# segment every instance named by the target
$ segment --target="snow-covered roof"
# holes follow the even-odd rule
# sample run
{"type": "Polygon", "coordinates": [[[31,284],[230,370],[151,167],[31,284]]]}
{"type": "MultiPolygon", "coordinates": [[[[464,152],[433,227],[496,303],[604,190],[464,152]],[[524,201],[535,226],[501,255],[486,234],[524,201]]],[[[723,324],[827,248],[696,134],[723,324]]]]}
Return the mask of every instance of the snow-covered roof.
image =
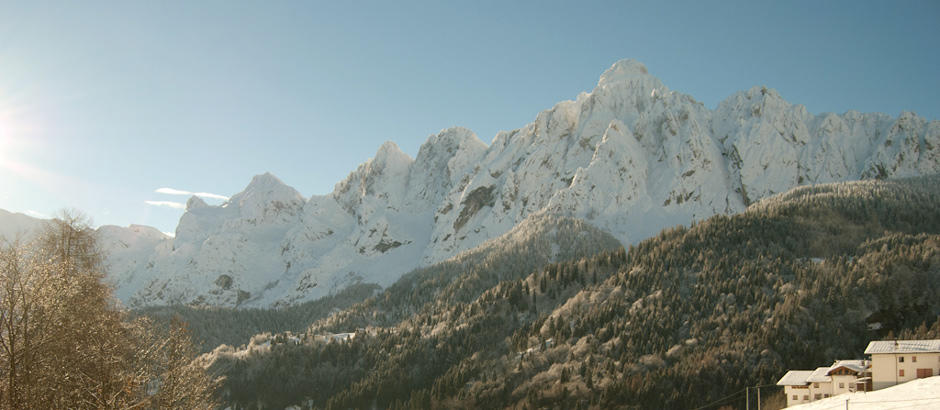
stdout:
{"type": "Polygon", "coordinates": [[[866,360],[840,360],[828,367],[819,367],[814,370],[792,370],[787,372],[777,383],[777,385],[786,386],[804,385],[815,382],[831,382],[832,378],[828,375],[831,371],[841,367],[847,368],[857,373],[861,373],[870,367],[870,362],[866,360]]]}
{"type": "Polygon", "coordinates": [[[790,370],[775,384],[782,386],[802,386],[810,383],[806,380],[812,375],[813,371],[811,370],[790,370]]]}
{"type": "Polygon", "coordinates": [[[906,353],[921,353],[940,352],[940,339],[934,339],[932,340],[909,340],[887,341],[871,341],[865,351],[864,354],[883,354],[906,353]]]}
{"type": "Polygon", "coordinates": [[[840,367],[844,367],[848,369],[857,373],[862,372],[870,367],[870,363],[866,360],[841,360],[835,362],[829,369],[828,373],[840,367]]]}
{"type": "Polygon", "coordinates": [[[811,373],[811,375],[807,379],[808,382],[831,382],[832,378],[828,374],[830,367],[819,367],[811,373]]]}

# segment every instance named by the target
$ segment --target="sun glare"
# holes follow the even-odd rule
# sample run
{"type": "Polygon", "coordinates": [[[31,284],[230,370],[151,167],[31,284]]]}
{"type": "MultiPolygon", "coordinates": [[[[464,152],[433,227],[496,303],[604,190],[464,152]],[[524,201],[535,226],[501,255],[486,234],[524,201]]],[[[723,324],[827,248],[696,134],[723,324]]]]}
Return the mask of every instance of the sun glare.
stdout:
{"type": "Polygon", "coordinates": [[[0,99],[0,165],[9,165],[9,162],[21,160],[20,156],[26,148],[34,143],[31,139],[38,137],[30,126],[31,122],[25,117],[23,111],[14,109],[0,99]]]}
{"type": "Polygon", "coordinates": [[[11,144],[7,135],[8,131],[7,130],[4,122],[0,119],[0,166],[5,164],[8,153],[11,149],[11,144]]]}
{"type": "Polygon", "coordinates": [[[0,166],[6,165],[7,159],[12,157],[13,143],[13,131],[6,117],[0,112],[0,166]]]}

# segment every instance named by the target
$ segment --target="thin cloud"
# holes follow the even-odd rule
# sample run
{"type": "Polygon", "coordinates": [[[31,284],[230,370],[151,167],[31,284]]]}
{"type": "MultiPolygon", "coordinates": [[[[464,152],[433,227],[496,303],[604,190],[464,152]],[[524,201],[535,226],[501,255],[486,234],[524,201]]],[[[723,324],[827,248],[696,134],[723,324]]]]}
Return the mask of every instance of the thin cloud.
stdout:
{"type": "Polygon", "coordinates": [[[206,198],[217,199],[226,201],[229,200],[229,197],[217,194],[202,192],[197,192],[193,194],[195,195],[204,198],[206,198]]]}
{"type": "Polygon", "coordinates": [[[155,190],[156,194],[157,193],[172,195],[192,195],[192,192],[166,187],[162,187],[155,190]]]}
{"type": "Polygon", "coordinates": [[[184,195],[188,196],[193,195],[203,198],[217,199],[225,201],[229,199],[229,197],[217,194],[204,192],[194,192],[172,188],[167,187],[163,187],[155,190],[156,193],[171,195],[184,195]]]}
{"type": "Polygon", "coordinates": [[[176,209],[186,209],[186,205],[183,203],[171,201],[156,201],[146,200],[145,203],[152,206],[164,207],[168,207],[176,209]]]}

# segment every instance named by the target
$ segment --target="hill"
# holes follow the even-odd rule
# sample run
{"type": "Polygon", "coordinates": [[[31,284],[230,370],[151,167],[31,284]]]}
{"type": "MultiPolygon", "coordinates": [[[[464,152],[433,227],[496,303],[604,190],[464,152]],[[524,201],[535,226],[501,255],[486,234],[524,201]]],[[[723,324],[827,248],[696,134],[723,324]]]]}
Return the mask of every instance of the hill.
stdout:
{"type": "Polygon", "coordinates": [[[326,408],[369,407],[622,407],[623,408],[694,407],[742,391],[745,386],[772,384],[787,368],[803,368],[838,358],[861,357],[864,347],[872,339],[900,333],[908,336],[940,336],[940,177],[805,186],[755,203],[738,216],[716,216],[693,226],[670,228],[628,250],[602,251],[594,256],[547,265],[533,271],[497,269],[508,264],[484,265],[456,277],[427,273],[424,280],[408,279],[360,304],[314,323],[300,345],[279,342],[274,335],[267,350],[218,350],[209,357],[227,375],[227,400],[240,405],[304,403],[326,408]],[[340,332],[358,332],[344,343],[324,343],[314,335],[340,332]],[[389,314],[395,306],[417,306],[412,312],[389,314]],[[491,278],[469,287],[465,278],[491,278]],[[485,271],[494,267],[503,274],[491,274],[485,271]]]}

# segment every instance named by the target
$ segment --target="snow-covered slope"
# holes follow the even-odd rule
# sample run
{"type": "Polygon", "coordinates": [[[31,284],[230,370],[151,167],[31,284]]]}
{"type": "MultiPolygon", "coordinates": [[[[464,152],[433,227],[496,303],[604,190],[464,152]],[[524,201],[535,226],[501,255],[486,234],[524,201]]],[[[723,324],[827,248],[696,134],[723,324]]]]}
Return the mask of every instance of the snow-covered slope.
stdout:
{"type": "Polygon", "coordinates": [[[268,306],[314,299],[357,280],[389,285],[408,270],[443,260],[504,233],[530,215],[544,213],[582,218],[614,235],[624,243],[634,243],[668,227],[717,214],[741,212],[751,202],[801,184],[929,174],[940,172],[940,124],[906,112],[896,119],[884,114],[809,114],[803,106],[790,104],[774,91],[760,86],[732,95],[712,111],[689,96],[669,90],[639,62],[624,59],[605,71],[593,90],[538,114],[534,122],[514,131],[499,133],[488,147],[466,128],[451,128],[429,138],[414,160],[389,141],[380,147],[374,158],[359,166],[329,194],[306,199],[269,173],[254,178],[246,189],[221,206],[209,206],[197,198],[191,199],[173,240],[157,241],[149,257],[142,251],[132,258],[110,260],[120,296],[133,305],[188,303],[234,306],[268,306]]]}
{"type": "MultiPolygon", "coordinates": [[[[132,225],[128,227],[105,225],[96,230],[99,247],[107,253],[107,263],[110,274],[109,278],[115,286],[116,296],[122,300],[129,300],[132,292],[145,286],[146,277],[138,273],[146,271],[150,262],[156,257],[167,254],[172,244],[171,238],[154,228],[140,225],[132,225]]],[[[30,241],[43,229],[48,220],[17,213],[13,213],[0,209],[0,241],[30,241]]]]}
{"type": "Polygon", "coordinates": [[[149,278],[140,272],[146,272],[152,260],[157,257],[168,254],[169,249],[172,245],[172,239],[155,228],[141,225],[131,225],[127,227],[122,227],[111,225],[105,225],[97,229],[99,247],[106,252],[109,277],[110,282],[114,285],[116,297],[123,301],[129,300],[133,292],[145,286],[149,278]]]}
{"type": "Polygon", "coordinates": [[[802,405],[794,406],[788,409],[811,410],[838,409],[848,408],[853,410],[870,409],[899,409],[924,410],[940,408],[940,376],[928,377],[930,378],[918,379],[888,388],[871,392],[858,392],[839,395],[802,405]]]}
{"type": "Polygon", "coordinates": [[[25,240],[32,233],[42,226],[45,220],[32,217],[19,213],[13,213],[0,209],[0,240],[4,240],[13,241],[17,239],[25,240]]]}

